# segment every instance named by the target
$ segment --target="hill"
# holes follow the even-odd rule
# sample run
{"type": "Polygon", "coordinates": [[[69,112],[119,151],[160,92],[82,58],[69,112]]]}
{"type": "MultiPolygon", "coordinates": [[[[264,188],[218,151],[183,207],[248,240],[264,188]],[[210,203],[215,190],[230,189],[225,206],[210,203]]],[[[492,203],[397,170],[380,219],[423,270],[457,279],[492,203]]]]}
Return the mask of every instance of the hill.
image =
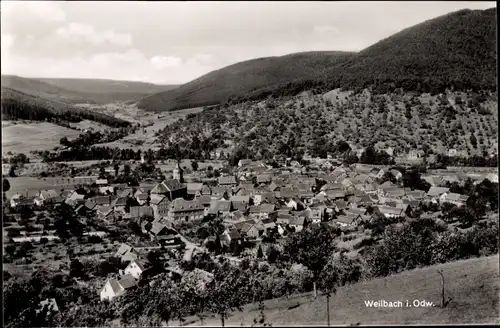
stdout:
{"type": "MultiPolygon", "coordinates": [[[[363,324],[445,324],[498,323],[499,313],[498,295],[500,291],[499,282],[498,255],[476,258],[454,262],[408,271],[395,275],[339,288],[330,301],[331,325],[363,324]],[[442,268],[446,281],[446,295],[453,298],[447,308],[433,307],[374,308],[367,307],[364,301],[390,301],[423,300],[439,305],[441,289],[441,278],[436,271],[442,268]]],[[[326,309],[326,301],[323,296],[313,301],[310,293],[287,299],[277,299],[264,302],[266,321],[278,326],[285,325],[326,325],[327,318],[326,309]],[[292,309],[287,309],[297,303],[301,305],[292,309]]],[[[226,326],[249,326],[253,324],[253,319],[260,315],[255,306],[248,306],[241,312],[235,312],[226,322],[226,326]]],[[[204,324],[210,326],[221,325],[218,318],[205,319],[204,324]]],[[[191,321],[190,325],[194,326],[200,323],[191,321]]]]}
{"type": "Polygon", "coordinates": [[[240,96],[259,88],[289,82],[301,78],[312,78],[321,72],[348,59],[353,54],[348,52],[325,52],[306,52],[277,57],[260,58],[242,62],[214,71],[175,89],[146,97],[138,103],[139,108],[154,111],[168,111],[203,106],[215,104],[232,96],[240,96]]]}
{"type": "Polygon", "coordinates": [[[356,89],[372,86],[376,92],[381,93],[399,88],[428,92],[441,92],[448,87],[459,89],[496,89],[496,8],[485,10],[463,10],[438,17],[403,30],[357,53],[321,52],[294,54],[286,56],[257,59],[240,63],[212,72],[174,90],[152,95],[141,100],[137,106],[145,110],[164,111],[220,103],[232,98],[234,102],[263,99],[271,95],[278,96],[294,95],[304,90],[317,89],[324,91],[340,87],[356,89]]]}
{"type": "MultiPolygon", "coordinates": [[[[38,95],[34,95],[22,92],[17,90],[2,86],[1,91],[1,102],[2,120],[17,120],[52,121],[57,123],[68,122],[77,122],[86,119],[102,123],[111,126],[117,127],[131,125],[127,121],[100,113],[76,107],[60,101],[45,98],[38,95]]],[[[45,94],[43,91],[39,94],[45,94]]]]}
{"type": "Polygon", "coordinates": [[[24,93],[51,100],[72,104],[105,104],[117,102],[123,102],[132,100],[136,101],[141,98],[154,93],[177,87],[170,85],[162,86],[148,83],[124,81],[103,80],[95,79],[68,79],[46,78],[26,78],[10,75],[2,75],[1,83],[3,87],[7,87],[24,93]]]}
{"type": "Polygon", "coordinates": [[[106,94],[113,98],[127,100],[138,99],[144,96],[169,90],[174,89],[179,85],[159,85],[150,83],[131,81],[123,81],[103,79],[83,79],[61,78],[37,78],[39,81],[72,91],[83,92],[89,94],[106,94]]]}

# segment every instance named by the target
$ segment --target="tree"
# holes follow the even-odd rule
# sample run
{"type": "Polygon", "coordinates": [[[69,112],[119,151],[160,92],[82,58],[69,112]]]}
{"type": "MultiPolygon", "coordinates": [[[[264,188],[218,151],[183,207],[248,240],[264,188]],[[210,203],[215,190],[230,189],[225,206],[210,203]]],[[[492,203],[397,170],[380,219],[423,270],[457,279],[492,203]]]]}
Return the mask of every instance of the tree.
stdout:
{"type": "Polygon", "coordinates": [[[84,266],[78,259],[74,259],[71,261],[70,268],[70,276],[75,277],[83,277],[85,274],[84,266]]]}
{"type": "Polygon", "coordinates": [[[257,258],[259,259],[263,258],[264,255],[260,244],[257,251],[257,258]]]}
{"type": "Polygon", "coordinates": [[[229,316],[230,312],[237,309],[241,311],[244,300],[244,298],[239,295],[239,290],[242,290],[244,286],[248,286],[241,270],[227,265],[223,267],[219,268],[215,271],[214,276],[210,283],[207,286],[207,293],[209,296],[209,307],[211,311],[217,314],[220,318],[222,327],[225,327],[225,321],[229,316]]]}
{"type": "Polygon", "coordinates": [[[17,167],[17,165],[16,164],[12,164],[9,170],[9,177],[16,177],[16,173],[15,171],[17,167]]]}
{"type": "Polygon", "coordinates": [[[117,163],[115,163],[114,168],[115,173],[115,177],[118,176],[119,170],[119,164],[117,163]]]}
{"type": "Polygon", "coordinates": [[[476,148],[477,148],[477,139],[474,134],[471,134],[470,138],[470,142],[473,147],[476,148]]]}
{"type": "Polygon", "coordinates": [[[302,264],[312,271],[313,275],[313,279],[314,297],[317,297],[316,284],[324,267],[327,263],[335,248],[334,237],[339,234],[339,230],[336,230],[327,225],[321,225],[318,227],[304,229],[300,233],[294,234],[287,239],[286,246],[287,255],[296,263],[302,264]]]}
{"type": "Polygon", "coordinates": [[[199,166],[198,162],[194,161],[193,161],[191,165],[193,170],[193,171],[197,171],[199,167],[199,166]]]}
{"type": "Polygon", "coordinates": [[[5,193],[9,191],[10,189],[10,183],[5,177],[3,180],[3,192],[5,193]]]}
{"type": "Polygon", "coordinates": [[[330,260],[325,266],[321,272],[319,279],[319,286],[321,291],[325,295],[327,300],[326,304],[327,308],[327,326],[330,326],[330,299],[332,295],[336,293],[336,289],[338,280],[336,269],[330,260]]]}

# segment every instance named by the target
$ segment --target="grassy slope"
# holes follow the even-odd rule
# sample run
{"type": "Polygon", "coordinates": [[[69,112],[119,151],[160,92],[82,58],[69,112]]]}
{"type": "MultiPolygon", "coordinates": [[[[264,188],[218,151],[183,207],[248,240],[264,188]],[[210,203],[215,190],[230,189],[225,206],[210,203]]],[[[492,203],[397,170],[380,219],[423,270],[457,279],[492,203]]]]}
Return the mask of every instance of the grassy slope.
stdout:
{"type": "Polygon", "coordinates": [[[283,84],[295,80],[305,80],[314,79],[338,82],[343,87],[361,87],[378,79],[384,80],[401,81],[412,79],[431,78],[447,83],[454,81],[466,82],[489,87],[496,85],[496,8],[486,10],[462,10],[427,21],[404,30],[369,47],[358,53],[352,54],[325,52],[319,52],[296,54],[280,57],[270,57],[241,62],[207,74],[176,89],[146,97],[139,102],[139,107],[146,110],[165,111],[219,103],[232,96],[244,96],[253,90],[271,90],[283,88],[283,84]]]}
{"type": "MultiPolygon", "coordinates": [[[[340,288],[330,302],[331,325],[346,325],[358,323],[362,325],[375,324],[449,324],[472,323],[499,323],[499,271],[498,266],[499,256],[495,255],[490,257],[476,258],[408,271],[397,275],[377,279],[340,288]],[[420,308],[366,308],[364,300],[424,300],[440,304],[441,280],[436,269],[443,269],[446,280],[446,294],[453,298],[447,308],[434,307],[420,308]]],[[[326,301],[323,296],[311,302],[311,294],[299,296],[289,300],[283,299],[266,301],[266,320],[275,326],[284,325],[327,325],[326,301]],[[290,310],[286,309],[297,302],[302,305],[290,310]]],[[[227,326],[251,325],[258,313],[253,305],[246,307],[243,312],[236,312],[227,321],[227,326]]],[[[221,325],[218,318],[206,319],[204,325],[221,325]]],[[[198,321],[190,324],[199,325],[198,321]]]]}
{"type": "Polygon", "coordinates": [[[139,102],[139,108],[147,110],[163,111],[209,105],[217,103],[234,95],[242,95],[255,89],[292,81],[298,78],[308,78],[315,77],[318,73],[323,72],[331,66],[347,60],[352,54],[348,52],[325,52],[309,52],[293,54],[279,57],[270,57],[255,59],[238,63],[209,73],[193,81],[172,90],[146,97],[139,102]]]}

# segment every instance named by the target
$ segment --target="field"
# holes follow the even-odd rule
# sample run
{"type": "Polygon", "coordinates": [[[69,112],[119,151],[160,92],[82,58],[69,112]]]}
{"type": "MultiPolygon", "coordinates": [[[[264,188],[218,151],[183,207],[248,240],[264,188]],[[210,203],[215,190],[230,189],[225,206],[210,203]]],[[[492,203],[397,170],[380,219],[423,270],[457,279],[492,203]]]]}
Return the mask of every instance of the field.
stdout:
{"type": "Polygon", "coordinates": [[[13,178],[8,178],[10,185],[10,189],[6,194],[7,197],[10,198],[18,192],[24,195],[27,189],[31,196],[30,190],[34,192],[39,190],[46,189],[61,189],[49,182],[47,182],[42,179],[31,177],[17,177],[13,178]]]}
{"type": "Polygon", "coordinates": [[[76,138],[80,133],[80,132],[51,123],[44,122],[40,123],[32,123],[10,124],[6,122],[2,122],[2,153],[5,154],[9,152],[16,153],[22,153],[29,155],[30,151],[39,150],[51,150],[56,147],[60,146],[59,142],[61,138],[66,137],[69,139],[76,138]]]}
{"type": "MultiPolygon", "coordinates": [[[[201,112],[203,107],[182,110],[178,111],[160,114],[161,115],[143,112],[131,106],[126,106],[126,110],[121,113],[121,118],[128,120],[128,121],[140,123],[144,125],[148,125],[129,135],[122,139],[110,143],[96,144],[95,146],[117,147],[121,149],[124,148],[129,148],[145,150],[152,149],[158,149],[162,146],[156,143],[155,133],[169,125],[187,116],[188,114],[201,112]]],[[[105,112],[107,113],[118,117],[117,112],[105,112]]]]}
{"type": "MultiPolygon", "coordinates": [[[[330,302],[331,325],[370,324],[450,324],[483,323],[499,323],[499,282],[498,255],[489,257],[476,258],[408,271],[400,274],[340,288],[330,302]],[[365,301],[373,300],[400,301],[404,303],[409,299],[410,304],[415,300],[423,300],[440,305],[441,279],[436,270],[442,268],[446,281],[446,295],[453,298],[446,308],[434,307],[370,308],[365,306],[365,301]]],[[[311,301],[312,296],[308,294],[288,299],[279,299],[266,302],[265,319],[274,326],[286,325],[326,325],[326,299],[321,296],[315,301],[311,301]],[[301,305],[287,311],[290,306],[297,304],[301,305]]],[[[243,312],[237,312],[226,321],[227,326],[251,326],[258,312],[253,305],[245,308],[243,312]]],[[[205,319],[204,325],[211,326],[221,325],[218,318],[205,319]]],[[[192,326],[199,325],[199,322],[191,322],[192,326]]]]}

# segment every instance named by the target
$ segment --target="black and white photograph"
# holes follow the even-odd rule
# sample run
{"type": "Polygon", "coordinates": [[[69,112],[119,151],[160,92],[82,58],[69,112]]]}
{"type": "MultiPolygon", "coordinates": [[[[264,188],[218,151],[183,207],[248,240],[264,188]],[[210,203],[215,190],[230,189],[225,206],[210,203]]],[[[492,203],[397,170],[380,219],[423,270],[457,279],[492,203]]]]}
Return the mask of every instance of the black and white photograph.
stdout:
{"type": "Polygon", "coordinates": [[[4,327],[11,328],[34,327],[244,327],[500,324],[497,38],[497,2],[462,1],[0,1],[1,24],[2,263],[4,327]]]}

